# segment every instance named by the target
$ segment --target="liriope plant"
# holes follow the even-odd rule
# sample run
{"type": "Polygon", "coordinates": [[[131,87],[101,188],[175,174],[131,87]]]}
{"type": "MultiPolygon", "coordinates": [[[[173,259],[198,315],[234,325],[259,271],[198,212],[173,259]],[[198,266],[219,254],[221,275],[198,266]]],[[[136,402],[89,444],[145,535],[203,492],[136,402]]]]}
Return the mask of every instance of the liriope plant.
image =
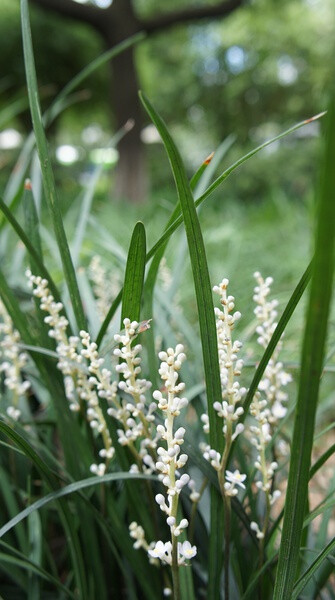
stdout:
{"type": "MultiPolygon", "coordinates": [[[[188,462],[188,455],[181,452],[186,430],[183,426],[176,427],[174,423],[188,403],[187,396],[181,396],[186,385],[177,379],[186,358],[182,344],[159,352],[160,365],[159,374],[163,383],[163,390],[150,391],[151,383],[141,376],[141,360],[142,344],[135,343],[137,336],[145,334],[150,326],[148,321],[138,322],[125,318],[123,322],[124,330],[114,336],[117,346],[113,352],[115,358],[113,370],[107,368],[88,332],[81,329],[78,336],[67,335],[68,321],[62,313],[63,305],[55,300],[48,287],[48,281],[27,271],[26,275],[34,297],[38,299],[50,337],[54,340],[57,368],[62,374],[65,394],[71,413],[82,414],[92,430],[98,457],[88,468],[103,481],[104,475],[114,471],[115,449],[108,423],[108,415],[116,424],[116,446],[129,449],[130,459],[128,471],[131,475],[154,476],[166,489],[166,496],[160,492],[155,495],[155,502],[163,514],[170,533],[170,540],[148,540],[142,525],[133,520],[129,525],[129,536],[135,540],[133,549],[144,549],[150,563],[156,566],[160,563],[171,568],[171,577],[166,572],[163,594],[181,598],[180,572],[197,554],[197,547],[186,538],[189,521],[182,514],[180,499],[184,487],[189,488],[188,496],[196,509],[209,481],[204,478],[200,493],[187,472],[180,473],[188,462]],[[162,420],[156,418],[155,412],[162,413],[162,420]],[[100,408],[103,401],[107,409],[100,408]]],[[[238,312],[231,314],[234,308],[234,297],[227,294],[228,280],[224,278],[220,285],[213,288],[220,296],[221,308],[215,308],[222,397],[213,404],[217,415],[223,421],[222,434],[225,440],[225,449],[222,456],[203,441],[199,446],[204,457],[218,473],[218,482],[225,510],[225,593],[229,598],[229,553],[226,549],[231,541],[231,499],[237,495],[239,488],[245,489],[246,474],[241,474],[239,470],[228,471],[231,443],[244,432],[244,426],[238,420],[243,413],[242,402],[246,392],[235,379],[241,375],[243,360],[237,356],[243,344],[231,338],[234,327],[240,316],[238,312]]],[[[266,445],[271,440],[270,427],[286,414],[281,402],[288,397],[281,389],[290,379],[273,356],[259,386],[269,401],[260,399],[260,391],[256,392],[250,411],[259,425],[250,425],[251,441],[259,453],[254,464],[261,475],[255,486],[266,495],[266,511],[262,531],[254,520],[249,525],[260,541],[259,554],[260,565],[263,566],[264,542],[270,520],[270,508],[278,496],[277,491],[270,490],[277,464],[266,462],[266,445]]],[[[20,411],[17,407],[18,393],[23,397],[28,387],[28,381],[19,389],[18,381],[26,367],[27,357],[24,352],[19,365],[16,358],[22,341],[18,332],[13,336],[14,326],[9,315],[2,305],[3,333],[0,345],[4,359],[0,368],[6,372],[5,384],[13,402],[7,408],[7,415],[13,421],[20,419],[20,411]]],[[[258,303],[255,311],[262,324],[257,327],[260,343],[275,330],[275,301],[269,302],[266,298],[269,291],[270,277],[264,281],[257,273],[259,285],[255,290],[258,303]]],[[[209,433],[209,416],[205,412],[201,418],[205,434],[209,433]]],[[[148,489],[148,509],[152,505],[153,493],[148,489]]],[[[190,519],[196,519],[194,510],[190,512],[190,519]]],[[[152,518],[158,518],[153,508],[152,518]]]]}
{"type": "MultiPolygon", "coordinates": [[[[86,288],[81,287],[63,225],[39,105],[30,33],[27,0],[21,0],[22,24],[27,79],[36,145],[42,169],[43,182],[67,290],[55,284],[40,237],[40,222],[29,182],[23,193],[1,200],[2,228],[10,226],[26,248],[27,284],[22,284],[19,297],[0,268],[0,367],[3,391],[0,410],[2,496],[4,520],[0,528],[1,560],[0,594],[26,594],[29,599],[48,597],[95,598],[195,599],[300,598],[306,590],[315,599],[331,574],[335,543],[324,534],[316,555],[310,558],[311,543],[306,535],[315,517],[335,504],[329,497],[311,512],[307,500],[307,484],[335,450],[327,448],[310,470],[316,406],[322,370],[332,283],[334,244],[334,202],[335,113],[332,102],[326,121],[326,138],[316,224],[315,254],[281,315],[271,292],[272,279],[256,272],[254,331],[259,350],[254,372],[242,364],[244,356],[248,359],[235,298],[227,291],[235,285],[225,277],[213,289],[196,208],[236,169],[265,146],[311,121],[304,121],[236,161],[198,196],[195,191],[212,158],[207,158],[189,182],[180,154],[163,120],[143,94],[140,99],[163,139],[175,180],[178,201],[164,231],[148,252],[144,224],[135,225],[125,265],[123,289],[105,285],[102,267],[96,258],[86,276],[86,288]],[[199,344],[193,349],[175,338],[171,329],[166,334],[168,344],[159,334],[159,319],[152,314],[158,271],[169,238],[182,223],[185,229],[194,282],[200,330],[199,344]],[[284,331],[309,281],[312,280],[304,336],[297,404],[291,378],[281,358],[284,331]],[[13,211],[22,198],[27,208],[23,228],[13,211]],[[204,377],[192,363],[194,354],[203,365],[204,377]],[[91,332],[92,314],[103,322],[91,332]],[[54,552],[53,543],[58,539],[62,552],[54,552]],[[197,391],[190,389],[186,368],[197,391]],[[289,425],[290,418],[294,420],[293,439],[289,425]],[[147,274],[144,265],[153,258],[147,274]],[[220,299],[214,308],[213,293],[220,299]]],[[[82,78],[114,53],[124,50],[136,38],[111,51],[92,65],[60,94],[62,103],[82,78]]],[[[73,248],[78,262],[83,226],[73,248]]],[[[60,110],[60,102],[44,117],[47,122],[60,110]]]]}

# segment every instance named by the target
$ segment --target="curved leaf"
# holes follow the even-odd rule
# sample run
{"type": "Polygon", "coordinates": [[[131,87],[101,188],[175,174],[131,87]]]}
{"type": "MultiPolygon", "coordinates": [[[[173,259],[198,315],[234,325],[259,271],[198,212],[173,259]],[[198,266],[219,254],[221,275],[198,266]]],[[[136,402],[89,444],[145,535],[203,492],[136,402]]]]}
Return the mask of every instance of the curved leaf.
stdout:
{"type": "Polygon", "coordinates": [[[332,288],[334,265],[335,229],[335,205],[334,200],[335,178],[334,162],[335,158],[335,101],[332,100],[327,119],[327,133],[319,198],[318,215],[316,227],[315,253],[309,302],[303,344],[299,388],[291,451],[290,467],[286,497],[283,527],[274,593],[274,600],[285,600],[291,597],[295,579],[299,555],[300,540],[305,512],[315,417],[320,382],[323,366],[325,344],[332,288]]]}
{"type": "MultiPolygon", "coordinates": [[[[201,339],[205,374],[208,410],[210,425],[210,446],[222,451],[223,438],[213,405],[216,400],[221,397],[221,388],[217,344],[217,338],[212,293],[204,244],[193,197],[182,160],[173,140],[166,127],[164,122],[144,95],[140,94],[141,100],[150,117],[160,133],[168,155],[174,177],[185,226],[188,243],[198,309],[201,339]]],[[[218,558],[221,554],[222,542],[222,520],[223,507],[221,498],[216,489],[212,487],[211,502],[211,527],[209,565],[209,597],[214,599],[219,597],[221,562],[218,558]]]]}
{"type": "Polygon", "coordinates": [[[129,479],[146,479],[157,480],[157,477],[150,475],[136,474],[120,472],[121,473],[112,473],[102,476],[96,476],[72,483],[52,492],[31,504],[0,528],[0,539],[9,531],[19,523],[28,517],[33,512],[62,497],[78,492],[86,488],[99,485],[112,481],[117,481],[129,479]]]}
{"type": "Polygon", "coordinates": [[[56,190],[53,172],[50,161],[46,138],[44,130],[40,107],[35,67],[32,44],[27,0],[21,0],[21,14],[23,45],[29,101],[36,142],[36,146],[40,162],[45,193],[45,196],[49,209],[62,262],[65,276],[73,308],[77,323],[79,329],[86,329],[86,321],[80,297],[77,280],[66,237],[56,190]]]}

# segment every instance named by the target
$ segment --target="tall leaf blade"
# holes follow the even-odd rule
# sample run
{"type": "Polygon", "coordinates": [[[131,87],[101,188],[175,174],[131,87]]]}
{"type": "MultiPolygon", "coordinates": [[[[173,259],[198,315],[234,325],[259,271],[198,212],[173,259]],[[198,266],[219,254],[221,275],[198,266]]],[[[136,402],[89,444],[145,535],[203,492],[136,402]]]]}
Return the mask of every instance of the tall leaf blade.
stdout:
{"type": "MultiPolygon", "coordinates": [[[[169,240],[167,239],[162,245],[152,259],[145,282],[144,305],[144,314],[148,316],[153,316],[153,309],[154,291],[161,261],[165,253],[167,245],[169,240]]],[[[146,334],[145,343],[147,349],[150,379],[154,384],[157,378],[158,366],[154,344],[154,331],[155,323],[146,334]]],[[[190,182],[190,187],[193,192],[202,184],[206,171],[212,160],[214,152],[205,159],[191,179],[190,182]]],[[[172,225],[181,212],[179,200],[175,206],[173,211],[165,227],[165,231],[172,225]]],[[[224,150],[227,146],[229,148],[231,140],[228,139],[229,144],[226,144],[224,150]]]]}
{"type": "MultiPolygon", "coordinates": [[[[41,568],[42,561],[42,538],[43,540],[41,521],[38,513],[34,513],[29,516],[28,521],[29,538],[30,546],[29,559],[41,568]]],[[[28,589],[27,594],[28,600],[40,600],[41,596],[40,581],[38,576],[34,573],[30,571],[28,582],[28,589]]]]}
{"type": "Polygon", "coordinates": [[[40,108],[36,75],[32,44],[29,17],[27,0],[21,0],[21,11],[22,31],[25,65],[30,107],[33,125],[36,141],[36,145],[41,167],[46,200],[48,205],[63,266],[64,273],[77,323],[79,329],[86,329],[86,321],[80,297],[76,276],[69,249],[64,228],[55,186],[54,177],[50,161],[40,108]]]}
{"type": "MultiPolygon", "coordinates": [[[[212,293],[204,244],[192,193],[180,155],[171,136],[168,131],[165,124],[148,100],[141,94],[141,100],[150,117],[160,133],[167,152],[173,173],[183,216],[189,249],[198,308],[200,329],[206,384],[208,411],[210,423],[210,446],[222,451],[223,439],[213,406],[214,402],[221,398],[221,389],[217,345],[217,338],[212,293]]],[[[209,597],[213,599],[220,597],[220,568],[221,564],[223,508],[221,498],[213,488],[211,499],[211,529],[209,563],[209,597]]]]}
{"type": "MultiPolygon", "coordinates": [[[[26,180],[23,200],[24,206],[24,212],[25,228],[28,240],[31,243],[39,257],[43,257],[41,240],[39,230],[39,221],[30,181],[26,180]]],[[[48,328],[44,320],[45,315],[40,307],[38,299],[34,297],[35,306],[39,324],[39,341],[40,345],[47,349],[51,349],[53,346],[50,338],[48,334],[48,328]]],[[[30,255],[30,268],[32,273],[42,275],[38,265],[30,255]]],[[[53,282],[49,282],[49,286],[53,285],[53,282]]]]}
{"type": "MultiPolygon", "coordinates": [[[[28,237],[36,251],[39,256],[42,257],[42,247],[40,235],[39,230],[39,223],[37,211],[32,191],[31,183],[29,179],[25,181],[23,201],[24,207],[24,211],[25,225],[28,237]]],[[[38,273],[38,267],[31,258],[31,268],[34,273],[38,273]]]]}
{"type": "Polygon", "coordinates": [[[274,600],[283,600],[291,597],[297,570],[301,534],[306,505],[315,416],[321,375],[323,366],[324,351],[332,288],[334,266],[335,214],[334,192],[335,188],[335,172],[334,168],[335,152],[335,100],[333,100],[328,111],[327,130],[319,199],[318,216],[316,227],[315,254],[312,269],[312,279],[302,352],[302,361],[296,412],[291,453],[292,451],[284,516],[283,530],[274,593],[274,600]]]}

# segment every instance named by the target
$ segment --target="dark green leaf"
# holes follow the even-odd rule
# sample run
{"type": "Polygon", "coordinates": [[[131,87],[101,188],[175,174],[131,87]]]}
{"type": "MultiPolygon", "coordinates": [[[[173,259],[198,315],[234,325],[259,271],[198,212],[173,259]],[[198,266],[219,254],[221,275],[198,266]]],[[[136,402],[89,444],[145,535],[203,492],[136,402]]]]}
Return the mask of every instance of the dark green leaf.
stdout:
{"type": "Polygon", "coordinates": [[[332,288],[334,265],[335,213],[334,193],[335,185],[335,102],[332,101],[327,118],[327,134],[319,198],[318,215],[316,227],[315,254],[312,267],[312,279],[303,344],[299,388],[291,452],[291,458],[285,506],[283,529],[274,594],[274,600],[285,600],[291,597],[294,584],[299,556],[300,541],[305,513],[316,408],[323,365],[325,343],[332,288]]]}
{"type": "MultiPolygon", "coordinates": [[[[221,398],[221,389],[217,345],[217,338],[212,293],[204,244],[193,197],[182,160],[173,140],[167,129],[165,124],[148,100],[141,94],[141,100],[150,117],[160,133],[168,155],[174,177],[185,226],[192,268],[197,301],[206,385],[208,409],[210,424],[210,446],[221,451],[223,446],[223,438],[213,406],[214,402],[221,398]]],[[[222,541],[222,500],[215,488],[212,488],[210,552],[209,563],[209,586],[208,593],[211,598],[219,598],[220,577],[221,565],[218,559],[221,555],[222,541]]]]}
{"type": "Polygon", "coordinates": [[[72,261],[64,228],[55,186],[54,177],[50,161],[46,138],[44,130],[40,108],[38,90],[32,44],[27,0],[21,0],[21,12],[22,30],[25,64],[28,91],[31,114],[36,141],[36,145],[41,167],[46,200],[48,205],[63,266],[64,273],[77,323],[79,329],[86,329],[86,320],[81,301],[75,272],[72,261]]]}
{"type": "Polygon", "coordinates": [[[127,260],[122,300],[121,324],[119,328],[123,329],[123,319],[128,318],[132,321],[139,321],[140,319],[142,294],[143,288],[145,266],[146,250],[146,238],[144,224],[139,221],[135,226],[132,236],[129,249],[127,260]]]}

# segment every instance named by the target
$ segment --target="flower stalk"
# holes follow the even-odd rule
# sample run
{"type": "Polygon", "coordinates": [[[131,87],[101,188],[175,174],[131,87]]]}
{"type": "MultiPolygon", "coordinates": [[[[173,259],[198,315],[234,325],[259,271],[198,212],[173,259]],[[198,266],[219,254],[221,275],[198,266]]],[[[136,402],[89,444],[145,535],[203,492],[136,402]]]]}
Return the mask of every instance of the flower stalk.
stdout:
{"type": "MultiPolygon", "coordinates": [[[[245,488],[244,481],[247,475],[241,474],[237,469],[233,473],[227,470],[230,451],[233,442],[244,430],[243,424],[238,422],[244,411],[240,404],[246,392],[245,388],[241,387],[236,377],[240,376],[243,365],[243,361],[237,357],[243,343],[234,340],[232,333],[236,322],[240,319],[241,315],[238,311],[233,312],[235,307],[235,298],[227,293],[229,280],[224,278],[220,284],[212,289],[220,296],[221,308],[215,308],[219,360],[222,396],[222,402],[216,401],[213,406],[219,418],[223,420],[222,430],[225,440],[225,445],[222,457],[217,450],[205,445],[203,449],[204,458],[209,461],[217,472],[220,489],[225,509],[225,521],[224,526],[225,548],[224,568],[225,574],[225,600],[229,600],[229,571],[231,524],[231,497],[237,495],[238,491],[237,487],[245,488]]],[[[202,418],[205,433],[209,433],[209,423],[208,414],[203,414],[202,418]]]]}
{"type": "MultiPolygon", "coordinates": [[[[148,544],[141,539],[140,545],[146,549],[150,560],[160,560],[162,564],[170,565],[172,574],[173,594],[174,600],[180,600],[180,591],[179,568],[196,555],[196,547],[191,545],[189,541],[179,542],[178,538],[188,526],[188,520],[183,518],[178,522],[179,495],[184,487],[189,484],[190,478],[188,474],[180,474],[180,470],[184,467],[188,459],[187,454],[181,454],[181,447],[184,441],[185,428],[181,427],[175,429],[175,419],[179,416],[182,409],[187,406],[188,402],[186,398],[179,395],[185,388],[184,382],[178,382],[178,374],[185,359],[184,349],[182,345],[178,344],[175,349],[171,348],[158,354],[161,361],[159,372],[164,385],[164,393],[158,389],[154,391],[153,396],[164,416],[164,424],[159,424],[156,429],[158,439],[163,441],[165,445],[159,445],[157,449],[157,461],[155,465],[160,480],[166,488],[166,497],[161,493],[157,494],[155,499],[160,509],[166,516],[166,522],[170,530],[171,540],[165,543],[161,540],[148,544]]],[[[132,538],[136,532],[137,524],[130,525],[132,538]]]]}
{"type": "MultiPolygon", "coordinates": [[[[265,509],[261,527],[255,522],[250,523],[259,541],[259,569],[263,566],[265,558],[265,539],[269,524],[272,506],[282,493],[274,488],[274,475],[279,466],[276,461],[269,462],[266,457],[268,445],[272,442],[273,431],[279,420],[285,416],[287,410],[284,404],[287,400],[289,395],[281,389],[291,381],[291,376],[283,370],[283,365],[278,359],[282,345],[280,341],[265,370],[264,376],[260,382],[256,393],[250,406],[250,412],[257,424],[250,426],[251,442],[257,450],[257,456],[254,464],[259,475],[256,486],[265,496],[265,509]]],[[[256,306],[254,311],[258,321],[256,331],[258,335],[258,342],[262,347],[266,348],[277,326],[276,318],[278,301],[268,299],[273,278],[269,277],[264,278],[257,271],[254,275],[257,284],[254,290],[254,299],[256,306]]],[[[259,598],[263,598],[263,577],[261,577],[259,587],[259,598]]]]}

